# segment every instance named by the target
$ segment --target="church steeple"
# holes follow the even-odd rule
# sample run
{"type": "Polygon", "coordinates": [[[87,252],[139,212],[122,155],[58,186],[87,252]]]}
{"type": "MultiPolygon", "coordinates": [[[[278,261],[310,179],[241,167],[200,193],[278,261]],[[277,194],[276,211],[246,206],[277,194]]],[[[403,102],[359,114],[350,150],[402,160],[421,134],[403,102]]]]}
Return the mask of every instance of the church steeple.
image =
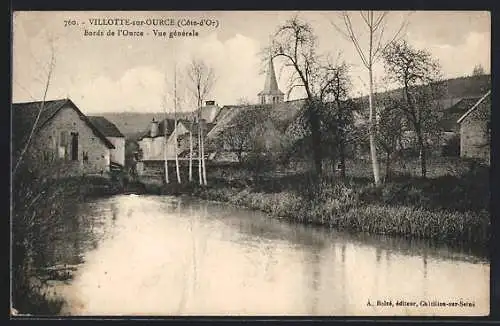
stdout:
{"type": "Polygon", "coordinates": [[[279,89],[277,81],[273,64],[272,57],[270,57],[268,63],[268,68],[267,72],[263,91],[258,94],[261,105],[262,104],[278,103],[283,101],[284,97],[284,93],[279,89]]]}

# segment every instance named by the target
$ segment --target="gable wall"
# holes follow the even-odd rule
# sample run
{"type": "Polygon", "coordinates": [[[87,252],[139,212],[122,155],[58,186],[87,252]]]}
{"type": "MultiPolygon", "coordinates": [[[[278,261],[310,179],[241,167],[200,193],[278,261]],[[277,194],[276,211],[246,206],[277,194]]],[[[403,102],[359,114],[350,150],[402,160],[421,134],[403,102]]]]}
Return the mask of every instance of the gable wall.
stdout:
{"type": "Polygon", "coordinates": [[[484,115],[487,111],[488,105],[481,105],[460,123],[460,152],[462,157],[483,159],[489,162],[490,156],[490,147],[488,137],[488,123],[486,119],[484,119],[484,115]]]}
{"type": "Polygon", "coordinates": [[[65,169],[64,173],[70,175],[89,174],[100,174],[109,171],[110,151],[103,142],[81,118],[78,114],[71,106],[67,105],[58,112],[35,136],[32,148],[32,153],[42,162],[52,161],[53,160],[64,163],[65,169]],[[77,160],[71,160],[71,132],[78,132],[78,155],[77,160]],[[60,148],[61,134],[63,130],[66,134],[66,142],[67,146],[64,149],[60,148]],[[88,160],[84,162],[84,152],[88,153],[88,160]],[[65,151],[65,158],[61,157],[65,151]]]}

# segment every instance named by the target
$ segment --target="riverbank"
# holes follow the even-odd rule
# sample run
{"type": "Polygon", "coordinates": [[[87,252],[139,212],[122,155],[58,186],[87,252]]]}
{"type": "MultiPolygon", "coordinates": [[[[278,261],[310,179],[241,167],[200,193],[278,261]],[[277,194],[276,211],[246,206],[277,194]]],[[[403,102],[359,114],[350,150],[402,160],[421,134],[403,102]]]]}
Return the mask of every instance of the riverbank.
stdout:
{"type": "Polygon", "coordinates": [[[12,283],[12,308],[20,314],[49,315],[58,315],[65,301],[51,293],[47,293],[42,271],[46,269],[50,270],[54,266],[43,266],[46,262],[43,258],[44,247],[59,237],[67,225],[76,222],[68,220],[72,219],[71,209],[89,198],[110,196],[123,192],[124,188],[123,180],[117,180],[107,176],[87,176],[67,177],[55,179],[50,177],[50,174],[30,174],[25,172],[16,179],[13,189],[12,231],[12,250],[13,254],[12,269],[13,276],[12,283]]]}
{"type": "Polygon", "coordinates": [[[374,187],[370,179],[353,177],[343,180],[328,178],[316,183],[303,174],[257,178],[243,178],[230,180],[223,178],[213,178],[207,188],[194,184],[179,184],[160,185],[148,184],[146,188],[148,193],[177,195],[191,195],[207,200],[216,201],[265,212],[272,216],[302,223],[321,225],[342,230],[380,234],[423,238],[449,242],[465,243],[474,246],[486,248],[490,235],[489,190],[488,179],[489,171],[483,167],[458,176],[448,175],[427,179],[405,176],[395,177],[380,187],[374,187]]]}

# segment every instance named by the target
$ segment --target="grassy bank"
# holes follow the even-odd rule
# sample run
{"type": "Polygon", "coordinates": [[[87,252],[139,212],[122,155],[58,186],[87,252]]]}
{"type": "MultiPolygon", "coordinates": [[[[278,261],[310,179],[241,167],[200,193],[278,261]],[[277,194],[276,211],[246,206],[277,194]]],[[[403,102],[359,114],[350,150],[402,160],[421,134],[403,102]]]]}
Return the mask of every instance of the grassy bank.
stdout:
{"type": "Polygon", "coordinates": [[[63,304],[62,299],[48,294],[44,291],[45,287],[40,281],[39,264],[44,262],[43,256],[44,248],[58,237],[64,230],[65,219],[71,218],[72,214],[68,214],[66,210],[90,197],[111,195],[120,191],[120,185],[108,178],[97,176],[62,177],[57,179],[53,178],[53,171],[37,171],[26,166],[14,179],[12,191],[12,248],[13,252],[12,271],[12,306],[18,311],[25,314],[52,315],[58,314],[63,304]]]}
{"type": "Polygon", "coordinates": [[[150,193],[191,194],[204,199],[228,203],[233,205],[262,211],[271,215],[303,223],[318,224],[345,230],[434,239],[440,241],[468,243],[477,246],[485,247],[490,236],[489,191],[489,170],[485,167],[476,168],[472,170],[450,166],[442,170],[442,175],[427,179],[422,179],[405,173],[397,175],[380,187],[374,187],[370,178],[363,176],[351,176],[344,180],[326,176],[319,182],[315,182],[306,174],[302,173],[277,175],[269,174],[257,178],[239,169],[237,177],[228,177],[228,171],[211,176],[209,187],[201,187],[195,184],[189,185],[178,185],[174,183],[166,186],[157,185],[148,187],[150,193]]]}

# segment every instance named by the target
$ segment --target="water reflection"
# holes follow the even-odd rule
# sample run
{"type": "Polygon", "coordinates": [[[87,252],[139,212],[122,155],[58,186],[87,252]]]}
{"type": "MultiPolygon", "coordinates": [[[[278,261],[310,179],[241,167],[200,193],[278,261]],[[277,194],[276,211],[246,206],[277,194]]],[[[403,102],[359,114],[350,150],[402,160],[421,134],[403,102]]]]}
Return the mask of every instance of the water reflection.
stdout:
{"type": "Polygon", "coordinates": [[[427,241],[419,241],[362,234],[351,234],[277,221],[259,213],[191,199],[147,196],[118,196],[82,205],[74,214],[75,222],[68,224],[68,235],[53,245],[47,254],[59,262],[85,260],[69,284],[60,286],[58,290],[68,301],[64,314],[226,315],[337,315],[458,314],[471,315],[488,313],[489,300],[489,263],[482,257],[427,241]],[[475,300],[476,308],[435,309],[398,307],[391,308],[367,306],[367,300],[475,300]]]}

